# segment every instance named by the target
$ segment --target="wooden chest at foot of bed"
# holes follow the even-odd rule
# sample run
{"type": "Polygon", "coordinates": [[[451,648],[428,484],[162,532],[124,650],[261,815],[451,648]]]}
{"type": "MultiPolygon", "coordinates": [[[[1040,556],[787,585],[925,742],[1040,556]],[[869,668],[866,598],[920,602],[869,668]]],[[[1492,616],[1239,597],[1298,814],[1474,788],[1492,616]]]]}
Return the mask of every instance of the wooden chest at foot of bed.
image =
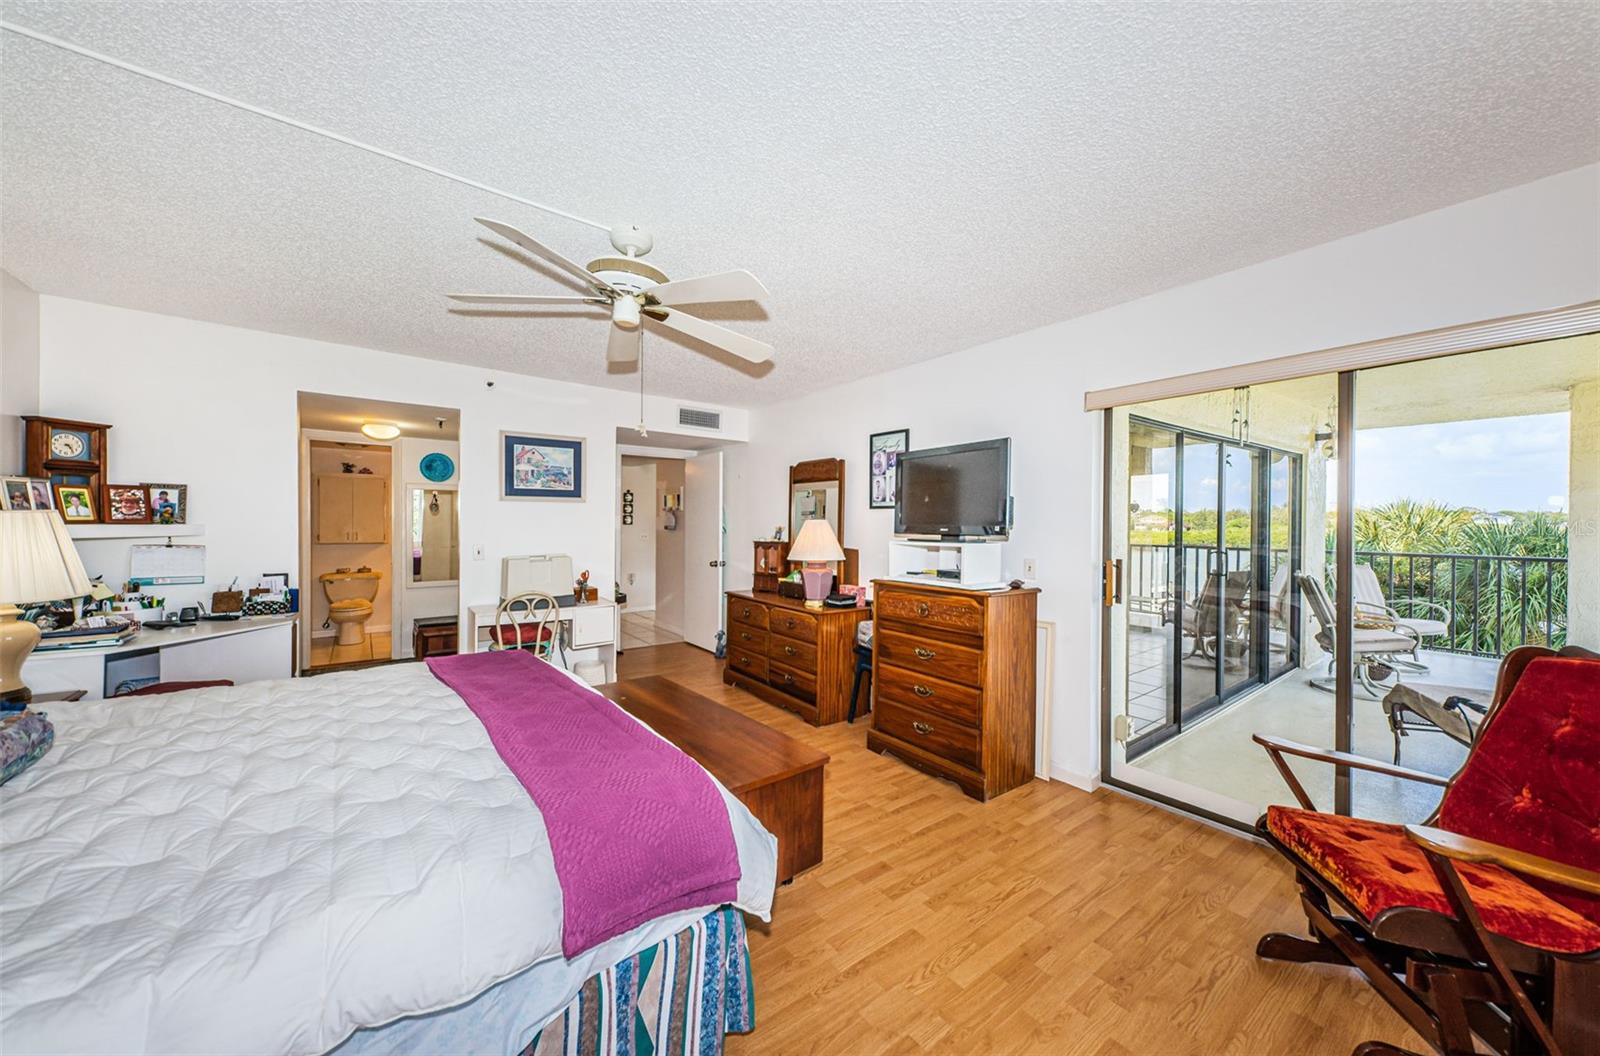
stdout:
{"type": "Polygon", "coordinates": [[[599,691],[695,760],[722,783],[778,840],[777,879],[781,884],[821,861],[823,846],[823,778],[829,755],[657,675],[598,686],[599,691]]]}

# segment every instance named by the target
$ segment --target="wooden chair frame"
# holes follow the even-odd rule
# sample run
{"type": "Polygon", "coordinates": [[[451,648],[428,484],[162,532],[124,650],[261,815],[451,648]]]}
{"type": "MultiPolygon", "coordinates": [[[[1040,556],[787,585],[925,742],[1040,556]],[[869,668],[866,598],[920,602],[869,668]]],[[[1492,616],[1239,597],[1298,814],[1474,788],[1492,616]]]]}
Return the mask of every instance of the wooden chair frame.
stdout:
{"type": "Polygon", "coordinates": [[[553,596],[532,590],[501,601],[496,613],[493,633],[499,636],[506,625],[514,628],[516,644],[508,645],[491,640],[491,650],[510,649],[531,649],[540,659],[553,663],[558,655],[561,625],[559,602],[553,596]]]}
{"type": "MultiPolygon", "coordinates": [[[[1337,964],[1359,968],[1372,986],[1440,1056],[1467,1056],[1476,1052],[1474,1035],[1498,1053],[1571,1056],[1600,1051],[1600,955],[1558,956],[1498,936],[1486,929],[1456,869],[1456,861],[1492,863],[1513,873],[1600,896],[1600,874],[1433,827],[1438,811],[1423,826],[1406,826],[1407,835],[1423,852],[1451,906],[1454,918],[1418,908],[1395,907],[1369,921],[1336,889],[1268,831],[1263,817],[1256,832],[1295,865],[1301,904],[1308,920],[1310,939],[1274,932],[1258,940],[1257,956],[1293,962],[1337,964]]],[[[1268,735],[1255,735],[1303,808],[1318,809],[1284,758],[1294,756],[1425,783],[1448,790],[1461,772],[1448,779],[1346,752],[1320,749],[1268,735]]],[[[1542,656],[1577,656],[1600,659],[1600,654],[1571,646],[1558,652],[1538,646],[1515,649],[1503,659],[1492,702],[1479,730],[1487,729],[1530,661],[1542,656]]],[[[1414,1056],[1406,1050],[1379,1041],[1357,1046],[1354,1056],[1414,1056]]]]}

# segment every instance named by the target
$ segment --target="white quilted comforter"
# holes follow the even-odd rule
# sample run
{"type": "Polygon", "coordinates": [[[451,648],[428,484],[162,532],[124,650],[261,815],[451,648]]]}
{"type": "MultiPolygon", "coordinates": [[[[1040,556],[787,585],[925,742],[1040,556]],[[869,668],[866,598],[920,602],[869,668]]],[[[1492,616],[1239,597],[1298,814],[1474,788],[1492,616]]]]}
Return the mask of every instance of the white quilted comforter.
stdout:
{"type": "MultiPolygon", "coordinates": [[[[311,678],[257,683],[120,702],[50,705],[56,745],[37,765],[0,789],[0,1045],[4,1052],[319,1053],[358,1029],[457,1004],[532,964],[561,955],[562,902],[543,823],[528,794],[500,760],[476,716],[419,663],[311,678]]],[[[772,837],[724,790],[742,869],[738,906],[766,920],[774,888],[775,854],[772,837]]]]}

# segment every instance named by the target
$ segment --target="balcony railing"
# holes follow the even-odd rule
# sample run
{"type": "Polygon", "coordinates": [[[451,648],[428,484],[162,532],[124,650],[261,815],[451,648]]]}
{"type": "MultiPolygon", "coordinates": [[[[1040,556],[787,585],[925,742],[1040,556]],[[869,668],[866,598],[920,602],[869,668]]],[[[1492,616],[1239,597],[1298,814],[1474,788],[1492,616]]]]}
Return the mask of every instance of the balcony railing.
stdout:
{"type": "MultiPolygon", "coordinates": [[[[1424,640],[1426,649],[1497,658],[1521,644],[1537,644],[1560,648],[1566,639],[1568,571],[1566,558],[1359,550],[1355,559],[1372,567],[1391,606],[1403,615],[1429,616],[1419,601],[1444,607],[1450,614],[1448,634],[1424,640]]],[[[1175,547],[1161,544],[1132,544],[1126,574],[1128,604],[1134,612],[1165,616],[1173,599],[1175,547]]],[[[1194,602],[1219,552],[1226,571],[1248,570],[1251,552],[1249,547],[1215,547],[1183,546],[1184,600],[1194,602]]],[[[1269,574],[1288,558],[1288,550],[1270,551],[1269,574]]],[[[1325,555],[1332,595],[1333,551],[1325,555]]]]}

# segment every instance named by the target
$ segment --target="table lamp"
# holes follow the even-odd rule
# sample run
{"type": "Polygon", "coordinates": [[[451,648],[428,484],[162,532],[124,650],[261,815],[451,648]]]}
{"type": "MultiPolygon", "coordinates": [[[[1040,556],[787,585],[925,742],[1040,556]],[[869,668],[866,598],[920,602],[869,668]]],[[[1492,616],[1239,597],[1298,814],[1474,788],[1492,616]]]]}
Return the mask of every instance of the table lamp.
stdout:
{"type": "Polygon", "coordinates": [[[820,609],[831,585],[832,573],[825,562],[844,561],[845,555],[828,521],[819,517],[804,522],[791,547],[788,556],[789,561],[804,563],[802,574],[806,607],[820,609]]]}
{"type": "Polygon", "coordinates": [[[27,702],[32,694],[21,679],[21,666],[40,639],[40,631],[34,623],[20,619],[22,610],[16,606],[79,597],[89,594],[93,587],[65,526],[56,511],[0,510],[0,702],[27,702]]]}

